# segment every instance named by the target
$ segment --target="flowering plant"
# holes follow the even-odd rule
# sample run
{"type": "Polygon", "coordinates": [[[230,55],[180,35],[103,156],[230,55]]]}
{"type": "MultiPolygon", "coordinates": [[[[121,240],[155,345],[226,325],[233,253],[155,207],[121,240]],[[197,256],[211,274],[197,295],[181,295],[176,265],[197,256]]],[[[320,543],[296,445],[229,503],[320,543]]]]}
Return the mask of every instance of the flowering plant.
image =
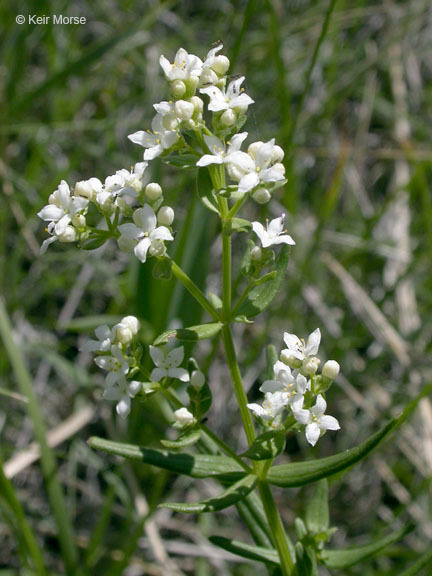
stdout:
{"type": "Polygon", "coordinates": [[[241,132],[253,99],[243,91],[244,77],[228,78],[229,59],[221,54],[222,44],[216,45],[203,60],[179,48],[172,63],[162,55],[159,61],[168,83],[169,99],[155,104],[151,130],[139,130],[129,136],[130,141],[144,148],[143,159],[130,170],[121,169],[103,181],[93,177],[76,183],[72,190],[63,180],[39,215],[47,224],[48,237],[41,246],[43,253],[52,242],[75,243],[82,249],[96,249],[112,238],[121,251],[129,252],[143,264],[154,257],[164,278],[174,277],[183,284],[208,315],[207,323],[174,329],[159,335],[148,349],[143,349],[139,339],[140,321],[131,314],[112,327],[101,326],[84,349],[96,353],[95,364],[107,373],[103,398],[114,402],[118,415],[126,419],[134,402],[159,393],[172,407],[171,424],[176,431],[176,440],[161,439],[164,449],[151,449],[94,438],[88,442],[96,449],[140,461],[195,478],[214,478],[222,485],[220,495],[200,502],[168,503],[163,506],[182,513],[214,512],[234,505],[240,510],[256,546],[214,535],[211,542],[242,557],[259,561],[285,576],[317,575],[320,562],[330,568],[344,569],[371,556],[404,535],[404,529],[364,547],[343,551],[327,546],[334,529],[329,526],[327,478],[352,466],[376,448],[412,411],[419,397],[400,415],[358,446],[330,457],[294,463],[273,464],[284,451],[287,434],[305,434],[306,441],[313,447],[325,433],[342,428],[336,418],[327,414],[326,397],[341,368],[335,360],[327,360],[322,367],[318,355],[321,338],[319,327],[305,340],[287,332],[282,336],[285,346],[278,355],[274,346],[267,347],[268,375],[260,387],[264,400],[250,403],[245,393],[233,338],[233,325],[246,323],[269,307],[283,285],[290,251],[295,242],[285,229],[285,213],[264,224],[237,216],[249,200],[265,205],[285,182],[284,153],[274,140],[251,142],[246,149],[247,132],[241,132]],[[174,241],[176,229],[174,208],[164,203],[162,186],[148,180],[148,163],[157,158],[181,169],[194,167],[208,174],[212,186],[199,188],[199,199],[220,222],[222,241],[221,295],[206,295],[169,255],[169,243],[174,241]],[[220,335],[249,449],[239,455],[207,426],[205,416],[212,406],[212,383],[194,358],[185,363],[184,348],[176,342],[210,339],[220,335]],[[304,517],[295,519],[296,544],[287,533],[274,501],[271,486],[287,488],[317,483],[304,517]],[[234,303],[231,270],[232,239],[253,233],[246,246],[242,266],[245,288],[234,303]],[[149,356],[154,366],[151,371],[146,368],[142,358],[149,356]]]}

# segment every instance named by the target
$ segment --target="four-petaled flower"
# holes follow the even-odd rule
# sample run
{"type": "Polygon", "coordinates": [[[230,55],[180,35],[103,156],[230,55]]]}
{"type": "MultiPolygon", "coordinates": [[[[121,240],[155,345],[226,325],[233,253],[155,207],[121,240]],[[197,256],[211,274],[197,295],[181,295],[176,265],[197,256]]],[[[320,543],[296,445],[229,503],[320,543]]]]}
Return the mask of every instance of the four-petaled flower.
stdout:
{"type": "Polygon", "coordinates": [[[267,422],[272,422],[282,413],[286,406],[287,402],[283,392],[278,391],[273,393],[269,392],[265,393],[265,398],[262,404],[250,403],[246,406],[257,416],[267,422]]]}
{"type": "Polygon", "coordinates": [[[241,87],[245,77],[243,76],[230,82],[226,90],[213,86],[206,87],[201,89],[200,92],[209,96],[210,100],[208,107],[209,110],[215,112],[219,112],[230,109],[239,109],[243,112],[247,109],[249,105],[253,104],[254,100],[245,93],[241,87]]]}
{"type": "Polygon", "coordinates": [[[83,351],[92,352],[97,351],[102,352],[106,352],[110,351],[113,344],[112,332],[107,325],[103,325],[95,328],[95,333],[97,340],[90,340],[86,342],[82,348],[83,351]]]}
{"type": "Polygon", "coordinates": [[[295,334],[284,333],[284,341],[287,346],[287,348],[281,351],[281,358],[284,360],[294,359],[303,362],[318,353],[321,337],[321,333],[319,328],[318,328],[310,334],[306,344],[303,339],[298,338],[295,334]]]}
{"type": "Polygon", "coordinates": [[[163,226],[157,227],[157,218],[152,208],[146,203],[143,208],[135,210],[133,214],[133,219],[134,223],[127,223],[117,226],[120,233],[118,243],[121,249],[128,251],[133,249],[136,256],[142,263],[146,262],[148,252],[154,256],[162,256],[165,251],[164,241],[170,241],[175,240],[167,227],[163,226]]]}
{"type": "Polygon", "coordinates": [[[156,114],[152,121],[152,131],[143,131],[141,130],[127,136],[132,142],[140,145],[146,149],[144,153],[144,160],[147,161],[152,160],[173,146],[179,138],[179,134],[174,130],[166,130],[162,121],[162,115],[156,114]]]}
{"type": "Polygon", "coordinates": [[[111,347],[111,355],[103,356],[97,356],[94,360],[97,366],[108,372],[106,379],[106,383],[109,387],[118,382],[122,382],[125,380],[125,376],[129,370],[129,365],[121,350],[116,344],[111,347]]]}
{"type": "Polygon", "coordinates": [[[290,405],[294,411],[297,406],[301,407],[303,403],[303,397],[306,391],[310,389],[310,381],[308,381],[304,375],[296,372],[292,373],[290,368],[281,361],[277,361],[274,366],[274,379],[264,381],[259,390],[264,393],[281,393],[285,405],[290,405]]]}
{"type": "Polygon", "coordinates": [[[198,57],[192,54],[188,54],[186,50],[181,47],[177,52],[173,63],[171,64],[165,56],[161,55],[159,61],[160,64],[168,81],[181,80],[187,80],[192,77],[198,78],[201,72],[203,64],[202,60],[198,57]]]}
{"type": "Polygon", "coordinates": [[[266,229],[260,222],[252,222],[252,228],[253,230],[260,240],[263,247],[265,248],[284,243],[290,245],[295,245],[295,242],[290,235],[285,233],[284,226],[285,214],[282,214],[282,216],[273,220],[269,223],[266,224],[266,229]]]}
{"type": "Polygon", "coordinates": [[[141,388],[141,383],[137,381],[126,381],[126,379],[122,379],[105,389],[103,396],[104,399],[117,402],[116,407],[117,412],[122,418],[126,418],[130,412],[131,408],[131,398],[134,398],[141,388]]]}
{"type": "Polygon", "coordinates": [[[221,164],[229,162],[231,155],[239,151],[242,143],[247,138],[247,131],[233,136],[228,144],[228,149],[226,146],[219,138],[212,136],[204,135],[204,139],[206,144],[209,149],[211,154],[206,154],[202,156],[196,165],[200,167],[206,166],[212,164],[221,164]]]}
{"type": "Polygon", "coordinates": [[[156,366],[151,373],[151,378],[152,382],[158,382],[166,377],[175,378],[180,380],[183,382],[188,382],[190,378],[189,373],[184,369],[179,367],[184,357],[184,350],[183,346],[174,349],[166,354],[159,348],[151,345],[149,349],[151,358],[156,366]]]}
{"type": "Polygon", "coordinates": [[[331,416],[324,414],[327,407],[326,402],[321,394],[318,394],[315,405],[309,410],[302,409],[303,399],[300,405],[297,406],[295,410],[293,408],[293,415],[298,422],[306,426],[306,440],[313,446],[316,444],[320,436],[321,430],[339,430],[340,426],[338,420],[331,416]]]}

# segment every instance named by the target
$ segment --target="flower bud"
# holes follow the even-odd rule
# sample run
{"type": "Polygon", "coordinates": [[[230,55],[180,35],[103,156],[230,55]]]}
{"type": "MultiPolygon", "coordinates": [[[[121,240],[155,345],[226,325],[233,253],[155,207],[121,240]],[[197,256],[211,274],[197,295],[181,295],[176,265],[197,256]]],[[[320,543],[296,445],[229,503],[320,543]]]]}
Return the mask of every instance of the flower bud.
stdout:
{"type": "Polygon", "coordinates": [[[151,245],[149,249],[149,252],[151,256],[160,257],[164,256],[165,252],[166,252],[166,248],[162,240],[154,240],[151,245]]]}
{"type": "Polygon", "coordinates": [[[228,174],[232,180],[233,180],[237,182],[247,173],[236,163],[232,162],[228,162],[226,166],[228,174]]]}
{"type": "Polygon", "coordinates": [[[193,104],[195,113],[201,113],[203,112],[204,104],[203,100],[199,97],[198,96],[194,96],[189,100],[191,101],[189,102],[193,104]]]}
{"type": "Polygon", "coordinates": [[[255,159],[258,152],[263,143],[262,141],[258,141],[249,145],[248,150],[248,154],[254,158],[255,159]]]}
{"type": "Polygon", "coordinates": [[[279,171],[280,172],[284,175],[285,175],[285,166],[281,163],[275,163],[273,166],[274,169],[279,171]]]}
{"type": "Polygon", "coordinates": [[[66,243],[75,241],[77,236],[76,229],[72,226],[68,225],[62,233],[57,236],[60,242],[64,242],[66,243]]]}
{"type": "Polygon", "coordinates": [[[174,106],[174,110],[177,117],[182,121],[186,121],[191,119],[194,112],[194,106],[192,103],[185,100],[178,100],[174,106]]]}
{"type": "Polygon", "coordinates": [[[220,55],[215,57],[213,63],[211,67],[219,76],[223,76],[228,70],[230,65],[230,61],[227,57],[223,55],[220,55]]]}
{"type": "Polygon", "coordinates": [[[293,369],[297,369],[301,367],[302,365],[302,361],[294,357],[290,354],[289,354],[288,350],[282,350],[280,356],[280,360],[291,368],[293,369]]]}
{"type": "Polygon", "coordinates": [[[282,161],[284,157],[284,153],[283,149],[280,146],[276,145],[273,148],[271,155],[271,163],[277,163],[282,162],[282,161]]]}
{"type": "Polygon", "coordinates": [[[340,367],[339,363],[333,360],[328,360],[324,365],[322,369],[322,376],[331,380],[335,379],[339,373],[340,369],[340,367]]]}
{"type": "Polygon", "coordinates": [[[271,198],[271,195],[269,191],[265,188],[259,188],[253,192],[252,193],[252,197],[256,202],[260,204],[264,204],[268,202],[271,198]]]}
{"type": "Polygon", "coordinates": [[[203,70],[200,77],[200,85],[204,85],[211,84],[213,85],[217,83],[219,79],[217,75],[212,69],[208,67],[203,70]]]}
{"type": "Polygon", "coordinates": [[[167,206],[162,206],[158,212],[157,216],[157,220],[160,225],[165,226],[169,226],[173,223],[175,214],[173,209],[171,207],[167,206]]]}
{"type": "Polygon", "coordinates": [[[320,363],[320,360],[316,357],[307,357],[303,362],[302,367],[302,369],[306,374],[310,375],[314,375],[317,371],[320,363]]]}
{"type": "Polygon", "coordinates": [[[72,219],[72,224],[77,228],[84,228],[86,225],[86,219],[84,215],[79,214],[75,214],[72,219]]]}
{"type": "Polygon", "coordinates": [[[140,325],[138,319],[134,316],[130,315],[125,317],[121,320],[121,324],[124,324],[129,327],[133,335],[137,335],[139,328],[140,325]]]}
{"type": "Polygon", "coordinates": [[[174,426],[179,427],[184,427],[192,424],[196,421],[193,415],[187,408],[183,407],[183,408],[179,409],[174,412],[175,421],[174,426]]]}
{"type": "Polygon", "coordinates": [[[118,342],[122,344],[127,345],[131,342],[133,338],[133,334],[129,327],[126,325],[122,323],[120,323],[115,326],[113,331],[115,336],[115,338],[118,342]]]}
{"type": "Polygon", "coordinates": [[[148,199],[152,201],[157,200],[162,194],[162,190],[161,186],[157,183],[149,183],[146,187],[145,189],[145,193],[148,199]]]}
{"type": "Polygon", "coordinates": [[[231,126],[236,122],[237,118],[237,117],[234,111],[230,109],[224,111],[220,119],[222,124],[226,126],[231,126]]]}
{"type": "Polygon", "coordinates": [[[184,95],[186,91],[186,87],[184,82],[181,80],[176,80],[171,83],[171,91],[174,98],[180,98],[184,95]]]}
{"type": "Polygon", "coordinates": [[[199,370],[194,370],[191,375],[190,383],[191,385],[195,390],[199,390],[204,386],[205,382],[205,377],[203,373],[199,370]]]}
{"type": "Polygon", "coordinates": [[[261,261],[262,257],[262,250],[260,246],[256,246],[251,250],[250,255],[252,261],[257,262],[261,261]]]}
{"type": "Polygon", "coordinates": [[[75,196],[80,196],[92,200],[94,199],[96,194],[102,190],[102,184],[98,178],[94,178],[94,177],[87,180],[80,181],[75,184],[74,193],[75,196]]]}

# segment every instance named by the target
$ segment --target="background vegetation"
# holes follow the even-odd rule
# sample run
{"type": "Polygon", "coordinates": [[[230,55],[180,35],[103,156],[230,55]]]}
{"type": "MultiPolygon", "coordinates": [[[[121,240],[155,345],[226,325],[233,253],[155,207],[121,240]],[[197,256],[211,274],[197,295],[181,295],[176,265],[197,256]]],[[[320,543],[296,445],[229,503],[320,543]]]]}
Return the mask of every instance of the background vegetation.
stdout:
{"type": "MultiPolygon", "coordinates": [[[[103,178],[142,159],[140,150],[126,139],[127,134],[149,126],[154,104],[168,94],[157,60],[162,53],[171,58],[179,46],[204,57],[212,43],[222,39],[234,73],[246,74],[248,94],[255,99],[246,128],[254,140],[275,137],[286,152],[287,186],[268,207],[249,206],[250,216],[273,217],[287,211],[287,228],[297,241],[283,293],[266,317],[252,325],[238,325],[236,336],[249,397],[255,399],[265,368],[265,344],[280,345],[283,330],[306,335],[319,325],[323,333],[323,355],[338,360],[343,370],[329,396],[330,412],[340,419],[342,432],[326,436],[313,451],[302,438],[290,439],[284,459],[331,453],[354,445],[402,407],[431,378],[432,284],[431,114],[432,110],[432,10],[427,0],[400,2],[276,0],[126,1],[26,1],[19,4],[6,0],[0,5],[0,195],[1,291],[17,346],[0,349],[0,454],[18,500],[7,496],[10,484],[0,476],[0,574],[24,574],[21,553],[27,520],[53,573],[63,573],[54,514],[61,517],[62,501],[50,467],[50,450],[45,446],[41,463],[32,442],[44,432],[34,407],[39,407],[57,458],[58,474],[79,553],[92,574],[250,575],[251,566],[207,544],[206,535],[219,534],[240,538],[242,526],[233,509],[215,516],[187,517],[155,509],[160,500],[197,500],[216,491],[212,482],[198,483],[144,466],[132,466],[89,450],[85,440],[93,434],[157,447],[165,432],[169,409],[158,400],[136,406],[127,425],[117,420],[109,404],[100,400],[102,379],[89,356],[78,349],[104,317],[136,314],[143,322],[145,343],[168,326],[199,322],[199,309],[180,287],[152,279],[151,267],[120,253],[113,244],[89,254],[58,243],[40,258],[39,247],[46,234],[36,214],[63,177],[70,183],[93,176],[103,178]],[[86,16],[83,26],[16,25],[18,14],[86,16]],[[30,385],[38,400],[24,398],[30,385]],[[42,470],[49,479],[46,491],[42,470]]],[[[413,520],[417,527],[399,546],[345,574],[379,575],[399,574],[431,541],[432,405],[427,397],[393,443],[331,484],[331,521],[338,529],[332,540],[337,546],[364,541],[367,531],[376,536],[413,520]]],[[[219,291],[220,240],[215,221],[196,200],[196,172],[177,172],[154,163],[152,178],[162,183],[167,200],[177,209],[176,254],[193,277],[205,290],[219,291]]],[[[192,353],[207,367],[215,358],[208,376],[215,399],[208,421],[237,451],[245,447],[230,381],[219,346],[199,345],[192,353]]],[[[303,508],[309,489],[276,493],[287,526],[303,508]]],[[[236,249],[239,263],[245,244],[239,236],[236,249]]]]}

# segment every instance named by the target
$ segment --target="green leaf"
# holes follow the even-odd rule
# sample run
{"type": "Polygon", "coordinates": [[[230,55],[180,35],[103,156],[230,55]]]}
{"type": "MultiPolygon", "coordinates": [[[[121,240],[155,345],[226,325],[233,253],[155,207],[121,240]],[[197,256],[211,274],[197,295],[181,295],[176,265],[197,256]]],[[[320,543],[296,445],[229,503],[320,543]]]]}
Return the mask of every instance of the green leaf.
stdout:
{"type": "Polygon", "coordinates": [[[169,257],[164,257],[157,260],[152,269],[152,274],[155,279],[170,280],[172,276],[172,261],[169,257]]]}
{"type": "MultiPolygon", "coordinates": [[[[399,576],[415,576],[425,567],[429,567],[432,563],[432,549],[430,549],[423,554],[406,570],[402,573],[399,574],[399,576]]],[[[390,573],[389,576],[393,576],[390,573]]]]}
{"type": "Polygon", "coordinates": [[[362,546],[349,548],[342,550],[332,550],[328,549],[321,552],[320,556],[323,563],[330,569],[341,569],[350,567],[363,561],[375,555],[388,546],[396,542],[405,536],[409,532],[413,530],[413,526],[408,526],[384,537],[362,546]]]}
{"type": "Polygon", "coordinates": [[[266,361],[267,365],[266,378],[268,380],[274,380],[274,366],[278,360],[278,355],[276,349],[274,345],[268,345],[266,349],[266,361]]]}
{"type": "Polygon", "coordinates": [[[96,437],[92,437],[88,441],[89,446],[97,450],[100,450],[132,460],[138,461],[180,474],[187,475],[196,478],[217,478],[222,481],[233,482],[243,479],[246,473],[243,468],[233,460],[225,456],[209,455],[198,455],[182,453],[174,454],[164,451],[111,441],[96,437]]]}
{"type": "Polygon", "coordinates": [[[328,489],[328,484],[327,479],[322,479],[315,487],[312,496],[309,501],[306,510],[305,520],[309,532],[313,534],[320,534],[326,532],[329,527],[328,489]]]}
{"type": "Polygon", "coordinates": [[[243,256],[241,266],[241,271],[244,277],[249,277],[253,271],[253,268],[251,260],[251,250],[256,246],[253,240],[249,239],[247,242],[246,250],[243,256]]]}
{"type": "Polygon", "coordinates": [[[179,154],[179,155],[164,157],[163,160],[166,164],[179,168],[186,169],[196,169],[196,163],[200,156],[193,154],[179,154]]]}
{"type": "Polygon", "coordinates": [[[333,475],[349,468],[364,458],[380,445],[385,438],[393,431],[400,427],[403,423],[414,410],[421,399],[432,391],[432,384],[430,384],[413,400],[410,402],[401,415],[393,419],[363,443],[353,448],[330,457],[302,462],[275,466],[271,468],[267,477],[268,481],[272,484],[283,487],[292,487],[305,485],[333,475]]]}
{"type": "Polygon", "coordinates": [[[205,339],[210,339],[220,332],[223,325],[219,322],[212,322],[214,323],[203,324],[180,329],[175,329],[166,331],[156,338],[153,345],[158,346],[167,343],[174,338],[184,341],[193,342],[205,339]]]}
{"type": "Polygon", "coordinates": [[[249,559],[259,561],[271,566],[279,566],[280,564],[279,557],[277,551],[273,549],[256,546],[233,540],[220,536],[212,536],[208,538],[212,544],[221,548],[238,556],[249,559]]]}
{"type": "Polygon", "coordinates": [[[253,460],[265,460],[274,458],[284,450],[285,446],[286,434],[285,430],[271,430],[262,434],[256,438],[246,452],[241,455],[253,460]]]}
{"type": "Polygon", "coordinates": [[[190,407],[195,418],[199,421],[201,421],[203,417],[209,410],[212,404],[212,395],[211,390],[206,381],[203,386],[199,389],[197,389],[190,384],[187,388],[187,392],[189,396],[191,404],[190,407]]]}
{"type": "Polygon", "coordinates": [[[245,219],[235,217],[227,221],[224,228],[224,233],[228,235],[235,233],[243,232],[247,232],[251,230],[252,226],[250,221],[245,219]]]}
{"type": "Polygon", "coordinates": [[[212,512],[222,510],[245,498],[256,486],[258,479],[256,476],[249,475],[237,482],[228,488],[218,496],[196,503],[165,503],[160,505],[159,507],[168,508],[177,512],[188,513],[195,513],[212,512]]]}
{"type": "Polygon", "coordinates": [[[191,428],[193,429],[187,429],[181,433],[178,439],[174,441],[166,440],[161,440],[161,444],[167,448],[172,449],[177,449],[187,447],[192,445],[196,443],[200,439],[201,435],[201,429],[191,428]]]}
{"type": "Polygon", "coordinates": [[[218,204],[213,191],[213,186],[210,177],[208,169],[199,168],[197,176],[197,192],[200,199],[203,205],[208,209],[218,214],[219,214],[218,204]]]}
{"type": "Polygon", "coordinates": [[[264,283],[254,287],[250,292],[238,311],[238,314],[249,317],[257,315],[268,307],[275,297],[282,285],[289,259],[290,250],[289,246],[283,246],[275,263],[276,273],[272,279],[270,279],[264,283]]]}
{"type": "Polygon", "coordinates": [[[87,251],[94,250],[101,247],[101,246],[111,237],[105,234],[104,234],[102,235],[98,235],[94,237],[89,238],[80,244],[80,248],[87,251]]]}

